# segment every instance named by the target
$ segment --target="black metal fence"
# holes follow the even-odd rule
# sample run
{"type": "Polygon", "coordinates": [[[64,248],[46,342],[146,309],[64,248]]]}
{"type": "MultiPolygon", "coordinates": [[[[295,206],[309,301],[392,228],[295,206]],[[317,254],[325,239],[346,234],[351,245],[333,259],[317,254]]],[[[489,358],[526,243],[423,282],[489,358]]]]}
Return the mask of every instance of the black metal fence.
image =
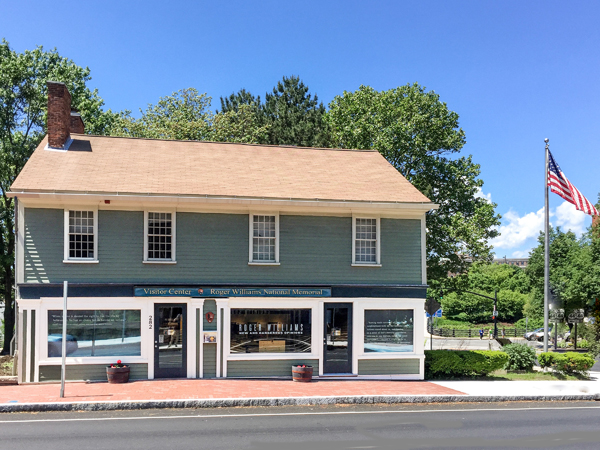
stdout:
{"type": "MultiPolygon", "coordinates": [[[[443,337],[470,338],[476,338],[480,337],[480,329],[465,329],[443,328],[428,327],[428,330],[431,334],[443,337]]],[[[525,328],[509,328],[505,330],[505,337],[523,337],[526,332],[525,328]]],[[[483,338],[488,338],[489,327],[483,328],[483,338]]],[[[502,337],[502,328],[499,327],[497,331],[498,337],[502,337]]],[[[526,331],[532,331],[531,329],[526,331]]]]}

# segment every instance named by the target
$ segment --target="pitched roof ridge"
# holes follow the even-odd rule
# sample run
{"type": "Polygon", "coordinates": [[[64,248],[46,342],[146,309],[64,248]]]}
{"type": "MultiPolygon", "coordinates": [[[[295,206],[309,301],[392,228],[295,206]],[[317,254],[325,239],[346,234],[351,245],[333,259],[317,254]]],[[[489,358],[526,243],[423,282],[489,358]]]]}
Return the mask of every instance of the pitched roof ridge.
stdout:
{"type": "Polygon", "coordinates": [[[250,143],[225,142],[197,140],[180,140],[170,139],[148,138],[141,137],[121,136],[99,135],[70,133],[74,136],[120,139],[145,140],[152,141],[184,143],[216,144],[233,145],[241,145],[259,147],[284,148],[298,149],[315,150],[340,151],[365,152],[370,152],[379,153],[376,149],[362,149],[340,148],[314,147],[309,147],[289,145],[258,144],[250,143]]]}

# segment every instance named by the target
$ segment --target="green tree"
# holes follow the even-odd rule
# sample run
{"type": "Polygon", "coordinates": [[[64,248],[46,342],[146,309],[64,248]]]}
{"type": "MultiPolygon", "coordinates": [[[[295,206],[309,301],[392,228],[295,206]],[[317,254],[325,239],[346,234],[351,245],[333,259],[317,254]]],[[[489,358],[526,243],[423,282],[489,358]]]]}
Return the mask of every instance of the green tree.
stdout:
{"type": "Polygon", "coordinates": [[[144,112],[140,109],[141,116],[138,120],[131,116],[131,111],[125,111],[120,120],[116,121],[111,131],[111,135],[173,140],[209,140],[211,133],[211,126],[212,114],[210,110],[211,98],[204,93],[200,94],[195,88],[181,89],[169,96],[161,97],[156,105],[149,104],[144,112]]]}
{"type": "Polygon", "coordinates": [[[523,317],[523,310],[529,294],[529,279],[521,268],[513,266],[493,264],[482,262],[474,262],[466,273],[454,278],[449,279],[445,284],[449,290],[442,300],[442,306],[446,317],[450,319],[464,320],[475,323],[486,323],[491,321],[493,308],[493,300],[464,292],[471,291],[490,297],[494,297],[494,291],[497,291],[497,306],[499,313],[499,320],[503,322],[514,322],[523,317]]]}
{"type": "Polygon", "coordinates": [[[440,205],[439,209],[427,213],[427,253],[428,277],[433,284],[445,280],[449,273],[462,273],[466,271],[470,260],[491,260],[491,247],[487,241],[496,236],[500,217],[494,212],[495,204],[477,196],[484,182],[479,178],[480,166],[472,162],[472,157],[455,157],[465,144],[465,135],[458,123],[458,114],[448,109],[435,92],[427,91],[416,83],[381,92],[367,86],[362,86],[355,92],[345,92],[330,103],[326,118],[333,147],[343,148],[376,149],[403,175],[418,189],[435,203],[440,205]]]}
{"type": "Polygon", "coordinates": [[[232,93],[229,97],[220,97],[221,109],[220,113],[226,113],[232,111],[237,111],[242,105],[246,105],[251,106],[253,110],[257,113],[261,113],[262,106],[260,96],[256,97],[249,92],[244,89],[242,89],[236,93],[232,93]]]}
{"type": "Polygon", "coordinates": [[[273,88],[272,93],[266,94],[262,112],[264,116],[264,122],[270,126],[268,144],[277,145],[290,145],[310,147],[327,147],[329,137],[326,123],[324,119],[326,110],[323,104],[319,103],[317,95],[308,94],[309,89],[297,76],[285,77],[273,88]]]}
{"type": "MultiPolygon", "coordinates": [[[[575,308],[586,308],[593,298],[599,294],[600,281],[594,276],[599,273],[597,264],[593,259],[594,248],[586,235],[581,240],[571,231],[564,232],[558,227],[551,227],[549,236],[550,244],[550,286],[554,300],[559,306],[564,308],[566,314],[575,308]]],[[[531,252],[526,272],[529,277],[532,288],[532,296],[526,307],[526,316],[537,318],[543,317],[544,295],[544,232],[538,236],[538,245],[531,252]]]]}
{"type": "Polygon", "coordinates": [[[12,287],[15,283],[14,262],[14,200],[6,196],[10,186],[46,133],[47,97],[46,81],[58,81],[66,83],[72,98],[72,106],[81,113],[88,134],[106,134],[118,116],[110,111],[102,111],[103,101],[96,90],[90,90],[86,83],[91,79],[89,68],[79,67],[71,60],[59,55],[56,49],[47,51],[40,46],[33,50],[27,50],[22,53],[14,52],[5,39],[0,44],[0,243],[0,298],[5,307],[4,317],[5,337],[2,353],[7,353],[14,331],[14,293],[12,287]]]}
{"type": "Polygon", "coordinates": [[[259,118],[251,105],[243,104],[236,108],[218,113],[213,117],[210,140],[220,142],[254,143],[256,144],[265,142],[268,139],[269,125],[259,123],[259,118]]]}
{"type": "Polygon", "coordinates": [[[260,143],[265,141],[267,137],[269,126],[259,123],[259,117],[252,105],[242,103],[228,108],[222,112],[214,114],[210,109],[212,99],[205,93],[199,93],[194,87],[175,92],[169,96],[161,97],[156,105],[149,104],[145,110],[140,110],[141,116],[138,120],[131,116],[131,111],[125,111],[119,119],[115,121],[111,130],[111,135],[173,140],[186,140],[228,142],[249,143],[260,143]]]}

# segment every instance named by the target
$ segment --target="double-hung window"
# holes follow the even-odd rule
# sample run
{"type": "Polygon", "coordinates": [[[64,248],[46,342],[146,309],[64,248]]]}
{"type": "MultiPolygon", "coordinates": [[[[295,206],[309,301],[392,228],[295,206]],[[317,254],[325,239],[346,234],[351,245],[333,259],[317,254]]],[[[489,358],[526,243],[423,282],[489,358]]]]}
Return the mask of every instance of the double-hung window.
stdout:
{"type": "Polygon", "coordinates": [[[157,212],[145,211],[144,258],[144,262],[169,263],[173,263],[176,261],[175,242],[175,212],[157,212]]]}
{"type": "Polygon", "coordinates": [[[250,233],[249,264],[279,264],[279,218],[278,214],[250,214],[250,233]]]}
{"type": "Polygon", "coordinates": [[[97,250],[98,246],[97,231],[98,227],[97,222],[97,210],[65,210],[64,215],[65,228],[64,245],[64,262],[98,262],[97,250]]]}
{"type": "Polygon", "coordinates": [[[352,264],[358,266],[380,266],[380,218],[365,218],[353,217],[353,247],[352,264]]]}

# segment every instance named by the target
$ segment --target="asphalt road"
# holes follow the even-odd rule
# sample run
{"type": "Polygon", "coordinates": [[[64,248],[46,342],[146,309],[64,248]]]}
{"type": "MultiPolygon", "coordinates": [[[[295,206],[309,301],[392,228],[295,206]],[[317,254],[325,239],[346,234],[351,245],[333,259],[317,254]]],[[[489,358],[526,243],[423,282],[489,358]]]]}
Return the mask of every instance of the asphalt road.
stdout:
{"type": "Polygon", "coordinates": [[[0,415],[0,449],[26,450],[108,449],[255,449],[266,450],[417,449],[516,449],[537,448],[568,449],[598,449],[600,445],[600,405],[595,402],[531,403],[404,405],[393,406],[387,405],[340,407],[241,408],[202,410],[161,410],[91,413],[25,413],[0,415]]]}

